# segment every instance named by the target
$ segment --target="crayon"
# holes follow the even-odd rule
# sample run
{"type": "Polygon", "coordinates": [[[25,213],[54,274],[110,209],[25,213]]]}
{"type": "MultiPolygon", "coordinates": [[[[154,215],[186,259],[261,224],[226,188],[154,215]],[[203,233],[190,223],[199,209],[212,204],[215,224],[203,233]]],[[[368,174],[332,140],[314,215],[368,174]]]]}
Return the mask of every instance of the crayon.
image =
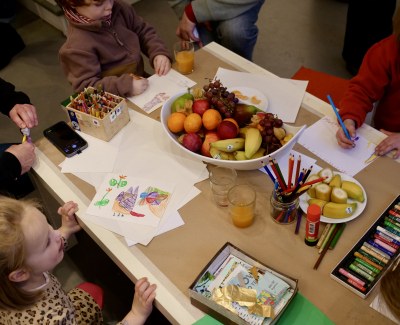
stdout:
{"type": "Polygon", "coordinates": [[[368,259],[374,263],[383,267],[388,263],[385,263],[385,262],[378,259],[372,255],[367,253],[366,251],[360,249],[358,252],[355,252],[354,256],[360,257],[355,254],[357,253],[361,255],[368,259]]]}
{"type": "Polygon", "coordinates": [[[389,260],[392,256],[393,258],[394,253],[386,249],[374,241],[375,240],[369,239],[367,243],[373,247],[386,254],[386,256],[389,256],[389,260]]]}
{"type": "Polygon", "coordinates": [[[377,226],[377,230],[386,235],[387,236],[388,236],[396,241],[398,242],[396,243],[400,243],[400,236],[398,236],[385,228],[381,227],[382,226],[377,226]]]}
{"type": "Polygon", "coordinates": [[[364,246],[378,254],[383,257],[387,259],[388,260],[390,260],[391,256],[379,248],[374,245],[369,244],[371,243],[365,242],[364,241],[363,246],[364,246]]]}
{"type": "Polygon", "coordinates": [[[399,245],[400,243],[397,242],[393,239],[378,231],[374,234],[374,237],[384,242],[388,245],[389,245],[394,248],[397,249],[400,247],[399,245]]]}
{"type": "Polygon", "coordinates": [[[355,281],[351,278],[347,278],[347,277],[341,274],[338,274],[339,278],[344,282],[346,282],[355,288],[363,292],[367,291],[366,290],[366,288],[355,281]]]}
{"type": "Polygon", "coordinates": [[[389,261],[390,260],[386,258],[372,250],[363,245],[361,248],[361,250],[365,252],[379,260],[385,263],[386,265],[389,261]]]}
{"type": "Polygon", "coordinates": [[[364,278],[371,282],[374,281],[375,278],[359,268],[353,264],[350,264],[349,267],[350,269],[358,274],[364,278]]]}
{"type": "Polygon", "coordinates": [[[355,261],[357,261],[357,263],[364,265],[364,266],[377,274],[380,273],[381,269],[375,267],[369,263],[362,259],[358,257],[357,258],[356,256],[355,261]]]}
{"type": "Polygon", "coordinates": [[[400,223],[397,222],[396,218],[395,218],[391,216],[388,216],[384,218],[384,220],[389,222],[391,223],[400,230],[400,223]]]}
{"type": "Polygon", "coordinates": [[[343,275],[349,279],[351,279],[355,282],[362,286],[365,286],[366,284],[366,282],[361,279],[360,279],[343,268],[339,268],[339,273],[343,275]]]}
{"type": "Polygon", "coordinates": [[[362,260],[367,263],[373,267],[374,267],[379,270],[382,270],[384,265],[383,266],[373,261],[372,260],[372,259],[364,255],[359,252],[354,252],[354,256],[359,259],[362,260]]]}
{"type": "Polygon", "coordinates": [[[394,210],[390,210],[389,213],[391,215],[395,217],[400,217],[400,213],[395,212],[394,210]]]}
{"type": "Polygon", "coordinates": [[[376,277],[377,273],[369,269],[369,268],[362,264],[357,262],[358,261],[353,261],[353,263],[351,264],[353,264],[368,274],[374,277],[376,277]]]}
{"type": "Polygon", "coordinates": [[[400,235],[400,228],[395,226],[394,224],[389,221],[385,220],[384,219],[384,224],[386,227],[386,229],[392,233],[393,233],[398,236],[400,235]]]}
{"type": "Polygon", "coordinates": [[[375,243],[384,248],[388,251],[389,251],[394,254],[395,252],[396,254],[397,249],[387,244],[379,239],[376,239],[375,237],[374,241],[375,243]]]}

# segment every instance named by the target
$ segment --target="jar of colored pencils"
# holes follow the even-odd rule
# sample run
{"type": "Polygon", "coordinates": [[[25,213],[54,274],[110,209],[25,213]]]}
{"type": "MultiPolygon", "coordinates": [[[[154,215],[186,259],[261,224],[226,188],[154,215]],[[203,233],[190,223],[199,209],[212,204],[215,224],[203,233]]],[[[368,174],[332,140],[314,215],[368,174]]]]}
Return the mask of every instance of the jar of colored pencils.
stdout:
{"type": "Polygon", "coordinates": [[[299,210],[298,212],[299,206],[299,199],[297,196],[294,200],[286,202],[282,202],[279,198],[276,194],[274,190],[271,195],[270,202],[270,214],[274,221],[280,224],[290,224],[294,222],[298,216],[299,210]]]}

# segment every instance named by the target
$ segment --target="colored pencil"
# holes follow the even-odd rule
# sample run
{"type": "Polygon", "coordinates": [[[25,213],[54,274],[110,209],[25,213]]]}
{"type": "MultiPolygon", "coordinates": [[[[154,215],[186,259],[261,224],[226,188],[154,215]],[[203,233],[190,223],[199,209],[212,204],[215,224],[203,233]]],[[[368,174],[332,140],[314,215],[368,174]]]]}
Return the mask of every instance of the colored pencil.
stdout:
{"type": "MultiPolygon", "coordinates": [[[[318,183],[323,181],[328,177],[321,177],[319,178],[305,183],[299,188],[304,188],[304,187],[318,183]]],[[[293,191],[295,189],[294,185],[293,187],[288,188],[284,191],[281,192],[284,194],[289,193],[293,191]]]]}
{"type": "Polygon", "coordinates": [[[265,166],[263,162],[261,162],[263,166],[264,169],[272,181],[274,183],[275,183],[275,179],[271,172],[266,164],[265,163],[265,166]]]}
{"type": "Polygon", "coordinates": [[[327,235],[322,243],[322,244],[318,252],[320,255],[325,248],[329,240],[331,243],[333,240],[334,239],[330,237],[333,237],[333,232],[338,233],[334,231],[337,227],[337,224],[332,224],[327,235]]]}
{"type": "Polygon", "coordinates": [[[277,170],[275,165],[273,163],[272,159],[270,159],[269,164],[269,165],[274,173],[277,180],[281,189],[284,189],[284,185],[277,170]]]}
{"type": "Polygon", "coordinates": [[[332,224],[326,224],[326,225],[321,235],[321,236],[318,241],[316,247],[317,248],[319,249],[324,241],[327,235],[332,224]]]}
{"type": "Polygon", "coordinates": [[[284,186],[282,189],[283,190],[285,190],[287,188],[285,180],[276,159],[274,159],[272,160],[281,179],[284,186]]]}
{"type": "Polygon", "coordinates": [[[301,162],[301,156],[299,155],[297,162],[296,168],[295,179],[295,185],[297,185],[299,177],[301,162]]]}
{"type": "Polygon", "coordinates": [[[337,243],[343,232],[345,227],[346,227],[346,223],[341,223],[339,226],[340,228],[335,237],[334,237],[332,242],[330,246],[329,245],[329,249],[334,249],[337,243]]]}
{"type": "Polygon", "coordinates": [[[339,229],[340,228],[336,227],[335,228],[327,243],[324,248],[319,257],[313,268],[315,270],[317,270],[325,255],[328,250],[331,243],[334,237],[339,229]]]}
{"type": "Polygon", "coordinates": [[[293,154],[290,154],[289,158],[288,167],[288,179],[287,183],[288,187],[291,187],[292,185],[292,178],[294,163],[294,158],[293,154]]]}
{"type": "Polygon", "coordinates": [[[327,95],[327,97],[331,105],[333,110],[336,115],[339,122],[347,138],[351,141],[352,141],[352,139],[340,116],[338,111],[330,95],[327,95]]]}
{"type": "Polygon", "coordinates": [[[296,223],[295,234],[298,234],[299,232],[300,227],[301,223],[302,216],[302,212],[298,211],[297,212],[297,221],[296,223]]]}

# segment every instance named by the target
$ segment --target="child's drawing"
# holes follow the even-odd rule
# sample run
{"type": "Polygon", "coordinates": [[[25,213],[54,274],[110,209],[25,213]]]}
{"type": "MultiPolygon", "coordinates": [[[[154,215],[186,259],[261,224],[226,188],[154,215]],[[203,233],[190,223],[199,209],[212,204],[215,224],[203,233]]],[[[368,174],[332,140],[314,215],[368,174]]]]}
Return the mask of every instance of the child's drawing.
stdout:
{"type": "Polygon", "coordinates": [[[161,93],[156,94],[152,99],[143,106],[143,109],[147,112],[152,110],[155,106],[160,104],[166,101],[169,97],[165,92],[161,92],[161,93]]]}
{"type": "Polygon", "coordinates": [[[121,220],[151,226],[157,226],[165,211],[168,205],[171,194],[171,189],[164,185],[157,183],[125,176],[121,176],[114,174],[108,174],[101,185],[97,190],[96,194],[88,208],[87,213],[95,216],[108,218],[116,220],[121,220]]]}

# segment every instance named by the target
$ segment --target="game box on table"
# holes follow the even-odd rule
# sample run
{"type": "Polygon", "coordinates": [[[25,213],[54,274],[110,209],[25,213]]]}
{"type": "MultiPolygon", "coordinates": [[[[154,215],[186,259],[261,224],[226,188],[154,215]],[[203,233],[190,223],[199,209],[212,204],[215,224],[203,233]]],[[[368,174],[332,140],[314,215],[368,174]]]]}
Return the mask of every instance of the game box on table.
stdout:
{"type": "Polygon", "coordinates": [[[392,268],[392,264],[399,257],[400,237],[400,194],[383,212],[343,259],[338,263],[331,273],[331,277],[361,297],[366,298],[376,286],[384,274],[392,268]]]}
{"type": "Polygon", "coordinates": [[[298,290],[298,281],[275,270],[260,262],[228,242],[222,247],[200,273],[189,289],[190,300],[193,305],[225,324],[275,324],[294,297],[298,290]],[[251,293],[252,297],[240,295],[240,299],[233,298],[238,291],[242,292],[243,287],[246,293],[251,293]],[[256,309],[263,310],[264,316],[259,316],[255,313],[248,312],[256,309]],[[221,296],[221,292],[232,293],[230,301],[226,302],[227,295],[221,296]],[[247,298],[248,307],[243,307],[238,304],[239,299],[243,302],[247,298]],[[271,317],[265,317],[265,314],[272,312],[271,317]],[[226,305],[221,305],[221,301],[225,301],[226,305]]]}
{"type": "Polygon", "coordinates": [[[111,140],[130,120],[128,107],[124,98],[115,95],[92,87],[87,87],[83,92],[73,95],[61,103],[62,107],[67,112],[73,128],[105,141],[111,140]]]}

